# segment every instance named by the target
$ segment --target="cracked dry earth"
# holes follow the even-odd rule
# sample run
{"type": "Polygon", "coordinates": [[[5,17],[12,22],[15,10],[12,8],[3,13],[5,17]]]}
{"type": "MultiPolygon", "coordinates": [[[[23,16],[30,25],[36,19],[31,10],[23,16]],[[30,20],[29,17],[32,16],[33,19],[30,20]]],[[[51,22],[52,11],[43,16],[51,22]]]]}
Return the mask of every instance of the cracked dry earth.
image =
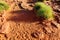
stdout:
{"type": "Polygon", "coordinates": [[[59,10],[59,5],[57,3],[54,2],[54,3],[52,2],[52,5],[51,6],[53,7],[54,12],[56,15],[55,15],[56,17],[55,18],[57,19],[55,21],[52,21],[52,22],[47,22],[47,20],[43,21],[41,19],[36,18],[34,11],[31,11],[33,7],[31,5],[33,5],[33,1],[36,2],[36,0],[33,0],[33,1],[32,0],[30,1],[30,0],[19,0],[17,1],[17,0],[5,0],[9,5],[10,6],[10,10],[9,11],[4,11],[3,13],[0,14],[0,40],[60,40],[60,10],[59,10]],[[18,7],[18,4],[20,5],[19,3],[21,3],[21,6],[20,7],[18,7]],[[52,6],[54,4],[54,6],[52,6]],[[18,4],[15,3],[18,3],[18,4]],[[30,3],[30,2],[32,2],[30,3]],[[21,6],[23,6],[21,7],[21,6]],[[22,3],[21,2],[22,2],[22,3]],[[57,7],[57,8],[56,8],[57,7]],[[28,9],[28,10],[27,10],[28,9]]]}

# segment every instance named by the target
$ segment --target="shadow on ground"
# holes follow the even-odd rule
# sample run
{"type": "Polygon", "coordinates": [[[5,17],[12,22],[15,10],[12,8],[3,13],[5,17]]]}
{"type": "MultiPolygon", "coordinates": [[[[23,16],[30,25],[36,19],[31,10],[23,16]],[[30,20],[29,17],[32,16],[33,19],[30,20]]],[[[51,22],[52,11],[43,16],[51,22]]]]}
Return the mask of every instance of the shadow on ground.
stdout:
{"type": "Polygon", "coordinates": [[[33,22],[38,21],[38,17],[37,19],[35,12],[32,10],[33,11],[25,10],[16,10],[18,11],[13,11],[11,12],[13,16],[11,16],[9,20],[13,21],[22,22],[33,22]]]}
{"type": "Polygon", "coordinates": [[[8,19],[12,21],[23,22],[33,22],[40,21],[40,22],[44,20],[42,18],[38,18],[37,19],[36,14],[33,10],[29,11],[31,10],[16,10],[18,11],[13,11],[11,12],[13,16],[12,16],[8,19]]]}

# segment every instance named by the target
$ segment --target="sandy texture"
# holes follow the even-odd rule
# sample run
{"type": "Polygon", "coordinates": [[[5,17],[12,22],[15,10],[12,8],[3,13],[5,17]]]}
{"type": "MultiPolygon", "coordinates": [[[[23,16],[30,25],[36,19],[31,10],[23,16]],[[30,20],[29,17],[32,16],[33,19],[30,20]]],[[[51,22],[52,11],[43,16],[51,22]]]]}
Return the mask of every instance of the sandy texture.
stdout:
{"type": "Polygon", "coordinates": [[[43,21],[41,18],[37,18],[34,11],[32,10],[34,5],[34,2],[36,2],[36,0],[30,0],[32,1],[28,0],[4,0],[9,4],[10,8],[8,11],[4,11],[4,12],[0,14],[0,40],[60,40],[60,17],[59,4],[58,4],[55,2],[50,3],[49,5],[52,6],[53,9],[56,17],[54,18],[57,20],[50,22],[49,22],[46,20],[43,21]],[[56,8],[55,10],[56,6],[58,6],[57,9],[56,8]],[[20,2],[21,4],[19,4],[20,2]],[[23,3],[21,3],[21,2],[22,2],[23,3]],[[17,4],[16,5],[16,3],[17,3],[17,4]],[[53,4],[54,3],[56,4],[53,4]],[[22,6],[19,6],[20,5],[22,6]]]}

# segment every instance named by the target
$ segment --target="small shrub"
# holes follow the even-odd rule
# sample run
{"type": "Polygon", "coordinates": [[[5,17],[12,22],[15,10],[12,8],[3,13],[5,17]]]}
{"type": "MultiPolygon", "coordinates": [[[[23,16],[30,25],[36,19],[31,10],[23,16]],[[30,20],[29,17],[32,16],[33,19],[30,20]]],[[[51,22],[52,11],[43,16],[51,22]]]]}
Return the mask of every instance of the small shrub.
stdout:
{"type": "Polygon", "coordinates": [[[46,19],[50,19],[50,20],[54,19],[53,11],[51,7],[47,5],[42,2],[39,2],[35,3],[34,9],[35,9],[37,13],[36,14],[39,18],[40,16],[45,18],[46,19]]]}
{"type": "Polygon", "coordinates": [[[0,1],[0,12],[4,10],[8,10],[9,6],[6,2],[2,1],[0,1]]]}

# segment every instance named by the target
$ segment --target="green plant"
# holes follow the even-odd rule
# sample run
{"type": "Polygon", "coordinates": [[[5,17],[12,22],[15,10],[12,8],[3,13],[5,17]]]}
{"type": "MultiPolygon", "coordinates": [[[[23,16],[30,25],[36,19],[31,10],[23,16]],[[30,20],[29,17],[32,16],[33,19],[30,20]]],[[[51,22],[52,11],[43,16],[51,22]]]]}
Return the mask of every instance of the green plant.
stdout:
{"type": "Polygon", "coordinates": [[[53,11],[51,7],[47,5],[42,2],[36,2],[34,8],[37,12],[36,14],[39,18],[40,16],[46,18],[44,19],[49,19],[50,20],[54,19],[53,11]]]}
{"type": "Polygon", "coordinates": [[[6,10],[10,7],[9,6],[6,2],[2,1],[0,1],[0,12],[4,10],[6,10]]]}

